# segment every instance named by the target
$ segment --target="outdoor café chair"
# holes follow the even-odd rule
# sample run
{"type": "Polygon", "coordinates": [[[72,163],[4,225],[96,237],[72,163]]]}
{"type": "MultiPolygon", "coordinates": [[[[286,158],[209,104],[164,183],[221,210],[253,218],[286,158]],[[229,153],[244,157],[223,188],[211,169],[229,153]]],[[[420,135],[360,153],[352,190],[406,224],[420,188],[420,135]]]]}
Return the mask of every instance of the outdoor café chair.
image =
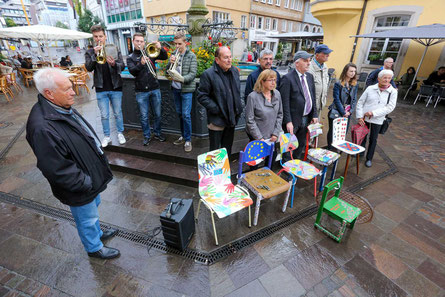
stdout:
{"type": "Polygon", "coordinates": [[[9,103],[10,101],[8,95],[12,97],[10,98],[14,98],[14,96],[11,90],[8,85],[7,81],[6,76],[0,76],[0,92],[5,95],[6,98],[9,103]]]}
{"type": "Polygon", "coordinates": [[[297,178],[301,178],[307,180],[314,179],[314,197],[316,194],[316,178],[321,172],[313,165],[307,162],[298,159],[294,160],[292,154],[293,150],[297,149],[299,145],[296,135],[288,133],[281,135],[279,139],[280,144],[280,148],[281,158],[280,162],[283,169],[279,171],[278,176],[283,171],[287,172],[292,178],[292,192],[290,208],[294,207],[293,206],[294,194],[297,178]],[[283,153],[290,153],[291,159],[283,164],[283,153]]]}
{"type": "Polygon", "coordinates": [[[445,87],[441,87],[443,88],[440,88],[439,93],[437,96],[436,101],[434,105],[434,107],[435,109],[437,105],[440,100],[445,99],[445,87]]]}
{"type": "Polygon", "coordinates": [[[231,174],[230,165],[226,148],[221,148],[198,156],[199,190],[200,198],[197,211],[196,222],[198,219],[201,202],[210,210],[216,246],[218,241],[214,217],[214,213],[221,219],[248,207],[249,227],[251,227],[251,219],[250,206],[253,202],[247,190],[238,185],[233,185],[230,178],[231,174]]]}
{"type": "Polygon", "coordinates": [[[238,178],[238,184],[246,187],[254,193],[257,198],[256,202],[253,226],[257,225],[261,201],[278,195],[287,191],[281,211],[285,212],[289,197],[291,186],[291,181],[289,183],[280,177],[271,170],[274,150],[274,143],[268,144],[263,141],[255,140],[247,144],[244,151],[240,151],[239,157],[238,178]],[[253,162],[267,157],[268,165],[259,169],[253,170],[243,174],[242,171],[243,164],[253,162]]]}
{"type": "Polygon", "coordinates": [[[13,71],[10,75],[10,85],[11,85],[15,88],[17,92],[22,92],[23,90],[19,84],[17,82],[17,78],[15,73],[13,71]]]}
{"type": "Polygon", "coordinates": [[[346,202],[339,198],[340,192],[343,184],[344,178],[340,176],[340,178],[330,182],[329,184],[325,186],[318,210],[316,219],[314,226],[335,240],[340,243],[345,232],[347,224],[352,231],[358,216],[361,214],[361,209],[354,206],[346,202]],[[340,222],[341,224],[340,229],[336,235],[325,227],[321,225],[321,218],[323,213],[326,213],[330,217],[340,222]],[[334,196],[326,202],[327,197],[329,192],[334,191],[332,190],[336,190],[334,196]]]}
{"type": "Polygon", "coordinates": [[[322,129],[323,125],[319,123],[308,125],[307,140],[308,145],[311,139],[313,140],[314,148],[309,149],[309,145],[306,146],[304,161],[308,159],[312,162],[323,166],[323,170],[321,174],[321,179],[319,189],[320,193],[323,189],[324,184],[328,166],[334,163],[333,167],[330,180],[332,181],[335,175],[336,170],[340,154],[331,151],[326,149],[318,148],[318,137],[323,133],[322,129]]]}
{"type": "Polygon", "coordinates": [[[72,81],[76,95],[80,95],[79,88],[85,88],[88,94],[90,93],[89,90],[89,89],[86,83],[86,79],[87,73],[81,72],[77,73],[74,74],[76,75],[71,76],[70,79],[72,81]]]}
{"type": "Polygon", "coordinates": [[[344,117],[340,117],[333,120],[333,141],[332,146],[337,149],[347,154],[347,157],[344,174],[343,176],[346,177],[350,160],[351,155],[356,156],[357,158],[357,175],[359,172],[359,154],[365,151],[365,148],[359,145],[345,140],[346,138],[347,128],[348,122],[348,118],[344,117]]]}
{"type": "Polygon", "coordinates": [[[33,71],[31,70],[26,69],[22,68],[19,68],[19,72],[20,72],[23,78],[24,82],[24,83],[28,88],[29,86],[29,82],[32,82],[33,80],[33,71]]]}
{"type": "Polygon", "coordinates": [[[413,105],[415,105],[418,99],[420,99],[424,97],[427,98],[427,106],[434,93],[434,86],[426,85],[421,85],[420,88],[419,92],[415,100],[414,101],[413,105]]]}

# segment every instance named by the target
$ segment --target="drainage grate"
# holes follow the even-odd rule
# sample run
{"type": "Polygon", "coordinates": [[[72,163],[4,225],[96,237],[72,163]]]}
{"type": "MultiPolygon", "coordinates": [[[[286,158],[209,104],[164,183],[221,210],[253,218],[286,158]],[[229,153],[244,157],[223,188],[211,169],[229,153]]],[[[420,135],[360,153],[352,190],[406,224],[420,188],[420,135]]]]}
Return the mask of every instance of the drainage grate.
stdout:
{"type": "MultiPolygon", "coordinates": [[[[6,155],[10,149],[15,143],[24,131],[25,131],[26,125],[23,125],[19,130],[14,137],[7,145],[4,149],[0,151],[0,160],[2,160],[6,155]]],[[[0,123],[1,125],[1,121],[0,123]]]]}
{"type": "Polygon", "coordinates": [[[5,122],[1,121],[0,124],[0,129],[4,129],[8,127],[13,125],[13,123],[11,122],[5,122]]]}

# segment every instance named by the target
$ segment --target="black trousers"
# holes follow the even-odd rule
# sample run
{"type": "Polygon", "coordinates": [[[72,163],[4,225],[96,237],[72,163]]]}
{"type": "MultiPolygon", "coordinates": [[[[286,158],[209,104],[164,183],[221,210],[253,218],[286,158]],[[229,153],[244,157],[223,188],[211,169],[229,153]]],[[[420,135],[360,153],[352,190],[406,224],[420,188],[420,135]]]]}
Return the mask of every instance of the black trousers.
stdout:
{"type": "Polygon", "coordinates": [[[228,155],[229,158],[230,156],[234,138],[234,135],[235,127],[225,127],[224,130],[220,131],[209,130],[209,135],[210,151],[212,151],[221,148],[226,148],[228,155]]]}
{"type": "Polygon", "coordinates": [[[369,136],[369,143],[367,152],[366,156],[366,160],[372,160],[374,155],[375,149],[377,143],[377,139],[379,134],[380,129],[382,125],[381,125],[365,122],[366,125],[370,131],[366,137],[364,139],[361,144],[361,146],[365,147],[366,145],[367,139],[369,136]]]}
{"type": "MultiPolygon", "coordinates": [[[[293,158],[296,159],[302,159],[302,152],[304,152],[306,147],[306,141],[307,127],[309,123],[308,118],[309,117],[303,117],[302,120],[302,124],[298,127],[294,128],[294,134],[296,135],[299,145],[297,149],[293,151],[293,158]]],[[[283,161],[289,161],[290,159],[290,155],[289,153],[285,153],[282,157],[283,157],[283,161]]]]}

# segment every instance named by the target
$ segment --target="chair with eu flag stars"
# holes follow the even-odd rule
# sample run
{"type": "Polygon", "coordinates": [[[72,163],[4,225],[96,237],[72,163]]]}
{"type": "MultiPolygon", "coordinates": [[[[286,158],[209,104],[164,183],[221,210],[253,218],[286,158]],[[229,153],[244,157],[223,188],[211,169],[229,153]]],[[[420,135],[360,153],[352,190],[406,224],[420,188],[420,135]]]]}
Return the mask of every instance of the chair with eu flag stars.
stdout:
{"type": "Polygon", "coordinates": [[[251,217],[250,206],[253,202],[247,190],[231,182],[231,175],[229,159],[225,148],[221,148],[198,156],[199,190],[200,199],[197,210],[196,221],[198,220],[201,202],[210,210],[216,246],[218,241],[214,218],[214,213],[221,219],[248,207],[249,227],[251,227],[251,217]]]}
{"type": "Polygon", "coordinates": [[[341,152],[345,152],[348,156],[347,157],[344,174],[343,177],[346,178],[347,173],[351,155],[356,156],[357,158],[357,175],[359,172],[359,154],[365,150],[365,148],[361,146],[345,140],[346,136],[348,123],[348,119],[344,117],[340,117],[333,120],[333,139],[332,146],[341,151],[341,152]]]}
{"type": "Polygon", "coordinates": [[[244,151],[240,151],[239,158],[238,179],[238,183],[245,186],[255,194],[257,198],[256,202],[254,220],[253,225],[256,226],[258,222],[259,212],[261,201],[276,196],[287,191],[284,201],[282,211],[285,212],[290,192],[291,184],[280,177],[271,170],[274,148],[274,143],[269,144],[263,141],[256,140],[247,144],[244,151]],[[244,163],[251,165],[257,165],[257,161],[266,158],[267,156],[267,165],[259,169],[253,170],[243,174],[242,169],[244,163]]]}
{"type": "Polygon", "coordinates": [[[344,235],[347,226],[348,224],[350,229],[353,229],[357,218],[362,212],[360,208],[355,207],[339,198],[340,192],[345,178],[341,177],[333,181],[326,185],[323,192],[314,226],[335,240],[339,243],[344,235]],[[323,213],[326,213],[330,217],[340,222],[341,224],[340,229],[336,235],[325,227],[321,225],[321,218],[323,213]],[[334,196],[326,202],[327,197],[329,192],[334,191],[332,190],[336,190],[334,196]]]}
{"type": "Polygon", "coordinates": [[[316,178],[321,172],[313,165],[307,162],[300,160],[296,159],[294,160],[292,156],[292,151],[298,148],[299,144],[296,135],[288,133],[281,135],[279,140],[280,144],[280,152],[282,157],[284,153],[290,152],[291,160],[286,162],[283,165],[283,157],[281,159],[281,165],[283,168],[278,174],[279,176],[282,171],[284,171],[291,175],[292,179],[291,202],[290,207],[293,207],[295,185],[298,177],[307,180],[314,179],[314,196],[316,196],[316,185],[317,183],[316,178]]]}
{"type": "Polygon", "coordinates": [[[340,158],[340,154],[331,151],[323,148],[318,148],[318,137],[323,133],[322,129],[323,125],[319,123],[308,125],[307,140],[307,144],[311,139],[313,140],[314,148],[309,149],[309,145],[306,146],[304,161],[308,159],[312,164],[312,162],[323,166],[323,170],[321,174],[321,179],[319,189],[320,193],[323,189],[324,184],[328,166],[332,165],[333,163],[333,167],[330,180],[332,181],[334,178],[337,166],[338,160],[340,158]]]}

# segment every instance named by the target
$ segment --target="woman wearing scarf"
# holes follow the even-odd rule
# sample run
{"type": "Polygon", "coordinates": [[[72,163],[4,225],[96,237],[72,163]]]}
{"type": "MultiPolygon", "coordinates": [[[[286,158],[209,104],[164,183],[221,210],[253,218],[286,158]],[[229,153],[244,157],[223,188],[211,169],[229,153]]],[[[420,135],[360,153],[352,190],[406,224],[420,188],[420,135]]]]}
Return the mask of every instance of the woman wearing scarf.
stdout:
{"type": "MultiPolygon", "coordinates": [[[[376,145],[379,132],[385,118],[385,116],[392,112],[396,106],[397,96],[397,90],[390,83],[393,76],[393,71],[384,69],[378,75],[378,83],[374,85],[369,86],[358,100],[356,108],[356,117],[360,125],[366,125],[370,129],[369,138],[370,138],[366,157],[365,167],[372,167],[372,161],[376,145]]],[[[367,139],[366,136],[361,145],[361,146],[365,147],[367,139]]]]}

